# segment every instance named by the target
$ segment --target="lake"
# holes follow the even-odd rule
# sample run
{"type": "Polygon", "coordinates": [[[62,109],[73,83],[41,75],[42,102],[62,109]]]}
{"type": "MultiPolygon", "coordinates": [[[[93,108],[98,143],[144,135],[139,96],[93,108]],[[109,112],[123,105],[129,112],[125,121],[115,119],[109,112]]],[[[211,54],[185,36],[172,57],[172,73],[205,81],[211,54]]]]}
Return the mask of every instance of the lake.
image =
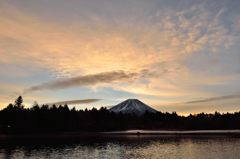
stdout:
{"type": "Polygon", "coordinates": [[[94,159],[98,158],[103,159],[144,159],[148,158],[159,159],[177,159],[190,159],[194,158],[199,159],[239,159],[240,157],[240,138],[227,136],[207,136],[196,135],[192,136],[178,136],[174,137],[161,136],[155,137],[157,136],[132,136],[117,138],[93,138],[68,141],[69,140],[57,141],[40,141],[34,141],[28,142],[24,141],[14,141],[2,143],[0,145],[0,159],[20,159],[24,158],[39,159],[59,159],[63,158],[72,159],[94,159]]]}

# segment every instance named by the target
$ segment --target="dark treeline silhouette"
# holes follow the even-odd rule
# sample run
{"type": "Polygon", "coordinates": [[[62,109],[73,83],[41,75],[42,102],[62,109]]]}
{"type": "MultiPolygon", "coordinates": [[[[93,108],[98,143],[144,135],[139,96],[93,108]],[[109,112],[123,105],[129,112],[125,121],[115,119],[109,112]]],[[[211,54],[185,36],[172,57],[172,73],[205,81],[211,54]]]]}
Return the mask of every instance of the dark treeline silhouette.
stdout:
{"type": "Polygon", "coordinates": [[[143,129],[166,130],[199,130],[203,129],[207,130],[212,129],[240,129],[240,112],[221,114],[217,112],[214,114],[208,114],[202,113],[194,115],[190,115],[186,117],[180,116],[175,112],[171,113],[165,113],[159,112],[155,114],[147,113],[141,116],[122,114],[115,114],[107,110],[107,108],[103,107],[98,110],[94,108],[90,110],[76,110],[75,108],[69,109],[67,105],[51,106],[47,105],[43,105],[39,106],[36,102],[31,108],[24,108],[22,96],[21,96],[16,99],[15,104],[9,104],[7,107],[0,111],[0,133],[37,133],[60,132],[83,132],[90,131],[94,132],[101,131],[108,131],[132,129],[143,129]]]}

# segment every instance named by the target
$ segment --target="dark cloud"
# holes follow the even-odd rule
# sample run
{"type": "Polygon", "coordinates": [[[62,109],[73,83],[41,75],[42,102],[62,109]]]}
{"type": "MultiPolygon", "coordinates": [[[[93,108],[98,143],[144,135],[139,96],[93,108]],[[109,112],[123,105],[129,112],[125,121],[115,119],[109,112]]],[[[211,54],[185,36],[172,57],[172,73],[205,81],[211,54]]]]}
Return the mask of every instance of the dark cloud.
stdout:
{"type": "Polygon", "coordinates": [[[43,90],[53,90],[69,88],[69,87],[84,86],[96,85],[97,84],[106,83],[128,81],[132,80],[138,77],[142,73],[129,73],[122,71],[113,71],[111,72],[104,72],[96,74],[93,74],[81,76],[59,80],[49,82],[34,86],[33,86],[29,88],[24,91],[25,93],[34,91],[43,90]]]}
{"type": "Polygon", "coordinates": [[[201,100],[195,100],[186,102],[183,104],[188,104],[201,103],[215,101],[225,100],[229,99],[240,98],[240,95],[238,94],[236,95],[221,96],[215,97],[203,99],[201,100]]]}
{"type": "Polygon", "coordinates": [[[57,105],[61,105],[68,104],[68,105],[75,104],[80,104],[93,103],[98,101],[102,99],[83,99],[81,100],[76,100],[62,101],[50,103],[46,103],[49,105],[53,105],[53,104],[57,105]]]}

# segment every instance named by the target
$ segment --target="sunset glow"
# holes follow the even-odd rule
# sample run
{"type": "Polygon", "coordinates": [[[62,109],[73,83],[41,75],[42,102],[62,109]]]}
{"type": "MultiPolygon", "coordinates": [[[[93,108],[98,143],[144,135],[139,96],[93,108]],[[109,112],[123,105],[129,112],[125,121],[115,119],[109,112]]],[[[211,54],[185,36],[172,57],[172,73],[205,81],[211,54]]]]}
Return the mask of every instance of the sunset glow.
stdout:
{"type": "Polygon", "coordinates": [[[153,0],[148,1],[140,0],[91,0],[40,0],[0,0],[0,108],[4,108],[18,96],[23,95],[25,107],[31,107],[35,100],[40,104],[74,100],[85,100],[89,102],[78,104],[72,104],[78,109],[115,105],[121,101],[130,98],[138,98],[159,111],[175,111],[182,114],[205,112],[231,112],[240,111],[240,1],[217,0],[209,1],[198,0],[194,1],[184,0],[175,1],[153,0]]]}

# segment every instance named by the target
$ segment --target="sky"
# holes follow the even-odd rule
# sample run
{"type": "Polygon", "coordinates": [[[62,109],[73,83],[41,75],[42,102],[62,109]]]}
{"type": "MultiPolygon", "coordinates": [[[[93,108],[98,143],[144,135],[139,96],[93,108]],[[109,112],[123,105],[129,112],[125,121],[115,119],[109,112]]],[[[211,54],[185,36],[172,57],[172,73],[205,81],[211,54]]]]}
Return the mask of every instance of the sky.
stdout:
{"type": "Polygon", "coordinates": [[[39,104],[50,103],[59,103],[69,101],[70,106],[75,106],[80,109],[105,106],[109,107],[129,98],[137,98],[156,109],[160,111],[176,112],[182,114],[205,112],[209,113],[217,111],[222,112],[240,111],[240,0],[234,0],[111,0],[10,0],[0,0],[0,108],[4,108],[16,99],[19,95],[23,96],[25,107],[31,107],[36,100],[39,104]]]}

